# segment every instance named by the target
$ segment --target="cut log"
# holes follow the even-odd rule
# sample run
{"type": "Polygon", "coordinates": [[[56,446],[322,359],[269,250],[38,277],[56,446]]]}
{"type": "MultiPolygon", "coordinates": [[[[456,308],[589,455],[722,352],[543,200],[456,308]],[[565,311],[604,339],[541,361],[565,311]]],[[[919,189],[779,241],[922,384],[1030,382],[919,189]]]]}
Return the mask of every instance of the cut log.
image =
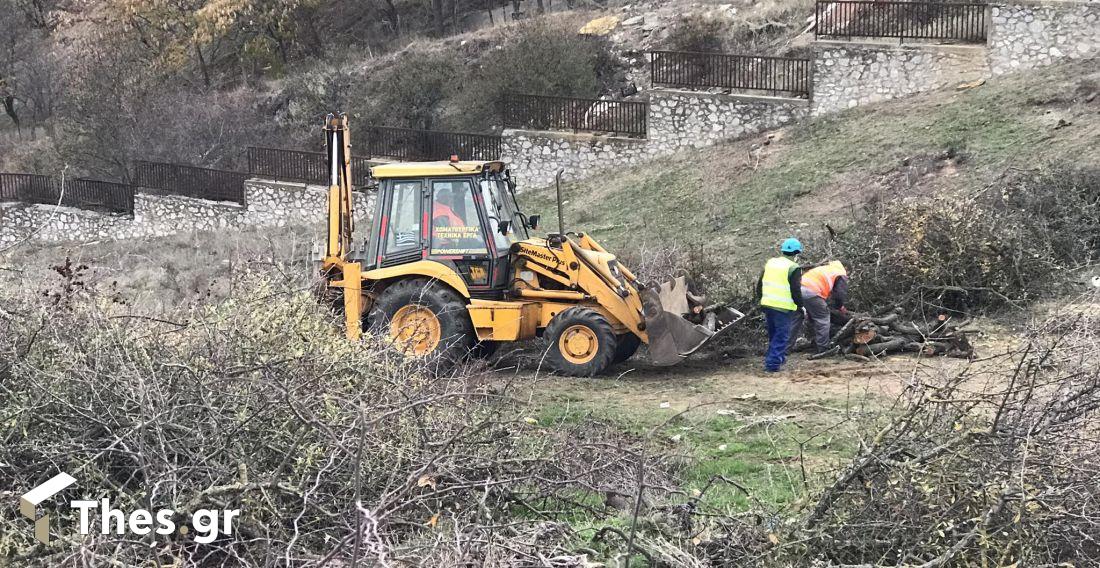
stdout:
{"type": "Polygon", "coordinates": [[[909,342],[909,340],[905,338],[897,338],[890,341],[866,346],[866,348],[871,355],[878,356],[886,355],[892,352],[902,351],[909,342]]]}
{"type": "Polygon", "coordinates": [[[830,346],[833,346],[841,344],[851,338],[857,324],[857,318],[853,317],[837,332],[832,341],[830,346]]]}
{"type": "Polygon", "coordinates": [[[902,323],[894,320],[889,326],[891,330],[903,335],[918,337],[923,335],[916,325],[902,323]]]}
{"type": "Polygon", "coordinates": [[[973,358],[973,349],[965,334],[960,328],[971,323],[969,318],[957,320],[947,314],[938,315],[928,326],[900,320],[904,311],[895,306],[876,312],[873,317],[866,314],[850,314],[852,318],[840,328],[833,338],[827,351],[810,357],[815,360],[839,354],[856,361],[892,353],[906,352],[919,353],[926,356],[943,355],[973,358]]]}
{"type": "Polygon", "coordinates": [[[868,329],[861,329],[854,334],[853,341],[855,344],[864,345],[868,344],[875,339],[878,335],[877,329],[872,328],[868,329]]]}
{"type": "Polygon", "coordinates": [[[872,318],[869,320],[876,325],[883,326],[887,326],[899,319],[900,314],[896,313],[892,313],[885,316],[872,318]]]}
{"type": "Polygon", "coordinates": [[[822,352],[811,355],[807,358],[810,360],[816,360],[825,358],[833,356],[839,354],[842,348],[838,345],[835,345],[827,350],[822,352]]]}

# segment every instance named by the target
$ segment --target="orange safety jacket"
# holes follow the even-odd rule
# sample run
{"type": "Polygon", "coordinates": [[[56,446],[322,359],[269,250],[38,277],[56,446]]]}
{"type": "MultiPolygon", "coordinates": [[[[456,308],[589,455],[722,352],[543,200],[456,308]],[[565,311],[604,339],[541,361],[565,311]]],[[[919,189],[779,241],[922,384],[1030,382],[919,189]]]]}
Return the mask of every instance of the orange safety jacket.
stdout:
{"type": "Polygon", "coordinates": [[[435,221],[441,218],[446,220],[446,224],[441,226],[461,227],[466,225],[465,221],[460,217],[448,206],[439,202],[434,202],[433,224],[439,226],[435,221]]]}
{"type": "Polygon", "coordinates": [[[846,268],[838,261],[834,261],[825,265],[814,268],[802,273],[801,286],[818,296],[824,299],[828,299],[832,293],[834,285],[838,277],[847,275],[846,268]]]}

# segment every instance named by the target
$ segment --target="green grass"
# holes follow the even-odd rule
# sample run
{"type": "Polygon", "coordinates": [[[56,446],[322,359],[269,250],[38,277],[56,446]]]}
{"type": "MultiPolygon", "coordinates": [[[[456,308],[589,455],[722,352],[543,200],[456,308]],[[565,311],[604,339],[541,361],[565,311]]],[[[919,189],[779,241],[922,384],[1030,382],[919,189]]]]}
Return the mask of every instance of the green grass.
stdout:
{"type": "MultiPolygon", "coordinates": [[[[608,422],[624,433],[649,440],[649,451],[666,455],[684,456],[684,465],[676,474],[680,489],[692,496],[705,491],[702,502],[707,507],[729,513],[735,513],[761,507],[776,509],[790,506],[822,483],[822,469],[849,457],[855,446],[851,432],[840,431],[826,435],[818,435],[832,418],[799,412],[798,420],[783,420],[771,425],[751,425],[732,416],[715,414],[713,409],[695,411],[670,419],[676,412],[668,410],[658,413],[609,400],[597,401],[580,397],[556,395],[540,405],[536,417],[541,426],[551,428],[581,424],[584,420],[593,419],[608,422]],[[738,484],[733,485],[720,480],[711,480],[720,475],[738,484]]],[[[768,408],[741,411],[748,415],[772,413],[768,408]]],[[[573,520],[579,521],[586,518],[582,515],[573,520]]]]}
{"type": "MultiPolygon", "coordinates": [[[[613,249],[665,242],[700,243],[735,251],[734,263],[744,249],[754,250],[789,234],[817,231],[824,222],[838,223],[838,219],[791,214],[791,205],[811,206],[823,199],[856,205],[874,196],[874,192],[896,190],[878,185],[886,174],[902,170],[905,160],[948,153],[961,157],[957,174],[944,179],[915,179],[915,190],[934,182],[938,191],[968,191],[986,185],[1008,170],[1034,167],[1055,159],[1098,159],[1088,150],[1100,143],[1100,115],[1072,97],[1078,85],[1100,76],[1094,65],[1084,63],[994,79],[982,86],[964,91],[948,90],[825,116],[787,128],[782,137],[765,148],[765,157],[756,168],[748,153],[763,137],[690,152],[568,184],[564,188],[567,229],[587,231],[613,249]],[[1073,126],[1054,131],[1050,112],[1066,113],[1073,126]],[[837,183],[843,188],[838,195],[822,196],[822,190],[837,183]]],[[[549,228],[557,223],[552,189],[531,191],[521,196],[528,209],[543,214],[549,228]]]]}

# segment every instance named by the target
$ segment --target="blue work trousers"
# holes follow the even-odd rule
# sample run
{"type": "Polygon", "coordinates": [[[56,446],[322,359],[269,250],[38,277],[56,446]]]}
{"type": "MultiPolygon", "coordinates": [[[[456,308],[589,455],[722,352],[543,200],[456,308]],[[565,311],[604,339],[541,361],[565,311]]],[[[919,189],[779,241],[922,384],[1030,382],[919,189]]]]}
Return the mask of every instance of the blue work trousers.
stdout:
{"type": "Polygon", "coordinates": [[[772,372],[778,372],[786,360],[791,328],[798,311],[787,311],[771,308],[763,307],[768,337],[768,347],[765,359],[765,371],[772,372]]]}

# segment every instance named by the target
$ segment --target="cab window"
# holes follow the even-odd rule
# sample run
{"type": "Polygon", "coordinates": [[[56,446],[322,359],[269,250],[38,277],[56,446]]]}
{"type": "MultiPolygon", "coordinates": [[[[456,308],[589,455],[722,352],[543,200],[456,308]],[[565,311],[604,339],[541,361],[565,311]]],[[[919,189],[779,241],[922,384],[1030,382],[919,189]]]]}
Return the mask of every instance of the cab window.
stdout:
{"type": "Polygon", "coordinates": [[[523,223],[514,213],[508,198],[507,190],[503,182],[492,180],[480,180],[479,185],[486,208],[488,219],[487,226],[492,233],[497,250],[508,250],[511,244],[526,237],[522,236],[516,232],[524,230],[523,223]],[[502,233],[499,229],[500,221],[510,221],[506,231],[502,233]]]}
{"type": "Polygon", "coordinates": [[[489,253],[481,229],[480,220],[471,184],[465,180],[460,181],[432,181],[432,206],[431,229],[432,233],[431,254],[438,255],[480,255],[489,253]]]}
{"type": "Polygon", "coordinates": [[[394,183],[388,215],[388,225],[386,239],[385,254],[391,254],[420,248],[420,227],[421,185],[420,181],[403,181],[394,183]]]}

